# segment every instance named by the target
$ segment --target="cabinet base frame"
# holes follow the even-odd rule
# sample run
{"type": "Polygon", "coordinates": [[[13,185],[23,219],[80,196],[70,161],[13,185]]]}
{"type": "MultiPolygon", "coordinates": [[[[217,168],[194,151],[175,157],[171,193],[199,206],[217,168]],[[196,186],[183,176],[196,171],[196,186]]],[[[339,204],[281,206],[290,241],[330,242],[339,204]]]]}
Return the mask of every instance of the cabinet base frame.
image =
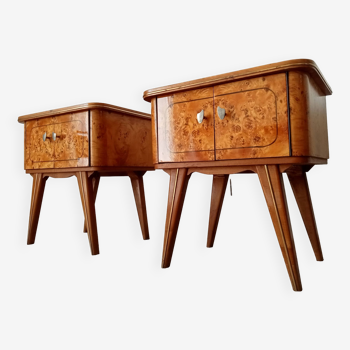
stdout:
{"type": "Polygon", "coordinates": [[[84,168],[76,168],[28,170],[25,172],[32,175],[33,179],[32,193],[29,220],[27,245],[34,244],[36,235],[40,212],[46,182],[49,177],[54,178],[67,178],[73,176],[77,176],[79,190],[81,198],[85,221],[83,231],[88,233],[89,242],[92,256],[99,254],[99,249],[95,208],[95,202],[97,194],[99,182],[101,176],[126,176],[130,177],[143,238],[145,240],[149,240],[149,234],[145,198],[143,182],[143,175],[148,171],[154,170],[153,168],[137,167],[127,167],[123,168],[119,167],[88,167],[84,168]]]}
{"type": "Polygon", "coordinates": [[[281,250],[290,279],[294,291],[301,291],[302,287],[297,257],[290,220],[282,173],[287,173],[315,255],[318,261],[322,261],[323,257],[310,195],[306,174],[315,164],[324,164],[328,161],[322,158],[313,163],[308,163],[309,157],[303,161],[290,157],[294,162],[278,164],[265,164],[220,166],[206,163],[207,166],[195,167],[187,167],[176,168],[173,163],[171,168],[163,168],[170,176],[169,193],[162,263],[163,268],[169,267],[171,261],[188,182],[192,173],[196,172],[213,175],[213,181],[211,205],[209,219],[207,247],[212,247],[214,242],[229,174],[246,173],[256,173],[259,178],[281,250]]]}

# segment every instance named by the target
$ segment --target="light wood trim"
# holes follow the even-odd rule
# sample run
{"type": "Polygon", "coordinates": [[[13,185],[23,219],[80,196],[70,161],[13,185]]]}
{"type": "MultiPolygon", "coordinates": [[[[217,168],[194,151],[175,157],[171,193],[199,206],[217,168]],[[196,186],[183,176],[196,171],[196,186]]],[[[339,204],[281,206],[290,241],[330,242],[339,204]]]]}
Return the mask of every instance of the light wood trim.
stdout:
{"type": "Polygon", "coordinates": [[[84,103],[82,104],[76,105],[42,112],[25,115],[19,117],[18,120],[19,123],[24,123],[25,121],[47,117],[51,116],[55,116],[63,114],[81,111],[96,109],[109,110],[107,111],[122,113],[126,115],[148,119],[151,118],[150,114],[145,113],[108,104],[102,103],[84,103]]]}
{"type": "Polygon", "coordinates": [[[329,85],[314,61],[309,59],[294,59],[260,66],[256,67],[219,75],[209,77],[190,81],[166,86],[152,89],[145,91],[143,97],[146,101],[150,102],[153,97],[193,89],[203,88],[208,86],[226,83],[238,80],[250,78],[258,76],[290,71],[294,70],[305,71],[310,74],[319,86],[325,95],[331,95],[332,91],[329,85]]]}

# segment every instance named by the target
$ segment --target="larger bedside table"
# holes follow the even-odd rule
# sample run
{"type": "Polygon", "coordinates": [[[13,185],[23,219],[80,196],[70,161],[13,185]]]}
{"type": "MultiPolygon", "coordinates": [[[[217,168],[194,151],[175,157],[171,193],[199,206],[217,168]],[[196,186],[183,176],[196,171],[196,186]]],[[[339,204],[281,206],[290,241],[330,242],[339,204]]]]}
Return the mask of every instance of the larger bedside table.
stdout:
{"type": "Polygon", "coordinates": [[[154,169],[152,162],[151,137],[151,122],[150,115],[136,111],[101,103],[88,103],[19,117],[18,121],[25,124],[24,143],[25,171],[33,176],[33,183],[28,232],[28,244],[34,244],[46,180],[50,177],[57,178],[77,177],[85,217],[84,230],[88,235],[92,255],[99,254],[99,250],[95,208],[94,202],[96,198],[99,182],[101,176],[129,176],[131,181],[143,236],[146,241],[149,237],[143,181],[143,176],[146,171],[154,169]]]}
{"type": "Polygon", "coordinates": [[[326,110],[326,96],[333,92],[313,60],[297,59],[258,67],[144,91],[144,99],[152,104],[153,161],[156,169],[162,169],[170,174],[170,182],[162,264],[165,269],[170,265],[188,181],[193,172],[213,175],[213,181],[207,247],[213,246],[229,174],[244,173],[257,173],[262,187],[292,285],[294,291],[301,291],[302,287],[284,188],[282,173],[287,173],[317,260],[323,260],[322,252],[314,215],[307,181],[306,174],[315,164],[326,164],[329,157],[326,110]]]}

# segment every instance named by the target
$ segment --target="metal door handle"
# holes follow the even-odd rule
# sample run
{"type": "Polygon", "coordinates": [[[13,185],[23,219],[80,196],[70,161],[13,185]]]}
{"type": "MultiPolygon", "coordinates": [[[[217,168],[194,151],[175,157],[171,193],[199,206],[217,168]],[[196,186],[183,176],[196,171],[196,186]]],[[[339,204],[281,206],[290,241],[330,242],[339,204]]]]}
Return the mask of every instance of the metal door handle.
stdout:
{"type": "Polygon", "coordinates": [[[201,110],[201,112],[197,114],[197,121],[200,123],[202,123],[204,118],[204,110],[201,110]]]}
{"type": "Polygon", "coordinates": [[[218,106],[217,109],[218,115],[221,120],[223,120],[225,116],[225,109],[218,106]]]}

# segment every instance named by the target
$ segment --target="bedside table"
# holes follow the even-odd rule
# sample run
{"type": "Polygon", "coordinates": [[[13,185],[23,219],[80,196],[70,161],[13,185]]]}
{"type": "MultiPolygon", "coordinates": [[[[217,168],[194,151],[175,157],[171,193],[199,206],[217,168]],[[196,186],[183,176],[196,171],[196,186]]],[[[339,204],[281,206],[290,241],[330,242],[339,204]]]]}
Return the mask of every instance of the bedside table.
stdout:
{"type": "Polygon", "coordinates": [[[306,174],[315,164],[326,164],[329,157],[326,109],[326,96],[333,92],[313,60],[300,59],[277,63],[149,90],[144,93],[144,99],[152,103],[152,129],[153,161],[156,169],[162,169],[170,174],[170,182],[162,264],[165,269],[170,265],[188,181],[193,172],[213,175],[213,181],[207,247],[213,246],[229,174],[246,173],[254,173],[258,174],[292,286],[295,291],[301,291],[302,287],[284,188],[282,173],[287,173],[317,260],[323,260],[322,252],[314,215],[307,181],[306,174]]]}
{"type": "Polygon", "coordinates": [[[77,177],[85,219],[84,230],[88,235],[92,255],[99,254],[99,250],[95,209],[95,201],[101,176],[130,176],[142,232],[143,239],[149,239],[148,227],[143,182],[143,176],[146,171],[153,170],[151,143],[151,117],[147,114],[107,104],[97,103],[87,103],[79,105],[32,114],[19,117],[18,121],[24,124],[24,168],[33,178],[33,183],[28,232],[28,244],[34,244],[46,180],[50,177],[57,178],[77,177]]]}

